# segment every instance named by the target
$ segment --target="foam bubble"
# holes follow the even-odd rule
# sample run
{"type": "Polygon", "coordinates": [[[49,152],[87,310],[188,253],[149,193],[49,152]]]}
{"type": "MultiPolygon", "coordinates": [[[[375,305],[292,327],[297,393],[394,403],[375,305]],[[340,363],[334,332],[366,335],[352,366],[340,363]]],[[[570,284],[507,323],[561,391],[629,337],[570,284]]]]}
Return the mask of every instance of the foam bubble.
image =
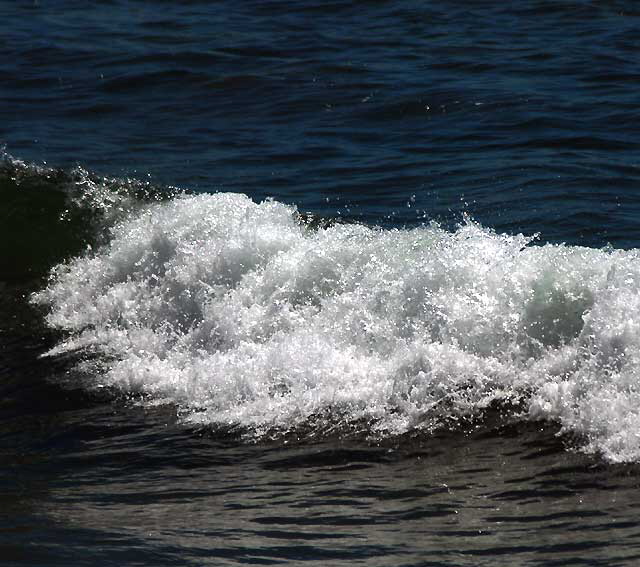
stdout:
{"type": "Polygon", "coordinates": [[[565,429],[585,437],[584,449],[618,462],[640,459],[640,403],[638,388],[640,326],[640,262],[636,251],[610,251],[554,245],[530,246],[531,238],[498,234],[470,222],[449,233],[434,225],[410,230],[386,230],[343,224],[312,231],[296,220],[295,209],[273,201],[256,204],[241,194],[188,196],[150,205],[113,228],[110,243],[101,250],[54,268],[50,285],[34,297],[35,302],[50,307],[47,323],[68,333],[68,338],[51,351],[51,355],[77,350],[99,355],[101,383],[180,405],[188,422],[241,426],[256,434],[343,423],[364,423],[370,435],[384,436],[431,428],[480,412],[491,404],[515,400],[525,405],[527,417],[559,420],[565,429]]]}

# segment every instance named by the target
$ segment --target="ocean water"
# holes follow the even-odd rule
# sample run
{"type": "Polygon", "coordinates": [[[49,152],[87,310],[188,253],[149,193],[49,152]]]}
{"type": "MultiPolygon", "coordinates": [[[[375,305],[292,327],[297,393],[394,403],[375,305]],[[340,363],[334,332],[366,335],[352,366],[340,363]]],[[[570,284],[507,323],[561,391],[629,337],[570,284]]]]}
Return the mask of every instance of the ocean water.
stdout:
{"type": "Polygon", "coordinates": [[[229,2],[116,0],[93,4],[41,1],[0,4],[0,334],[0,565],[466,565],[636,565],[640,559],[640,182],[639,11],[634,2],[554,1],[492,2],[229,2]]]}

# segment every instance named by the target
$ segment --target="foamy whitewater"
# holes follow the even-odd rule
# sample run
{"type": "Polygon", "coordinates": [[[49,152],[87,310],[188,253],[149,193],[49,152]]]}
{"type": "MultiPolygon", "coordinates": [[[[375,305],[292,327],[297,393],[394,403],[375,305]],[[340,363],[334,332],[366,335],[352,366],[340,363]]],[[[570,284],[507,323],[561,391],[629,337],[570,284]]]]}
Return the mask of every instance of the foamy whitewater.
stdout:
{"type": "Polygon", "coordinates": [[[426,431],[480,414],[488,407],[516,407],[521,419],[553,419],[580,439],[582,450],[599,453],[612,462],[640,459],[640,396],[637,386],[640,373],[640,259],[637,251],[603,250],[557,245],[531,245],[532,237],[499,235],[470,221],[451,233],[435,225],[408,230],[384,230],[353,224],[339,224],[315,230],[301,222],[294,208],[272,201],[257,204],[237,193],[178,197],[133,213],[113,226],[108,245],[54,268],[48,287],[33,297],[33,301],[48,308],[47,324],[67,332],[67,339],[47,354],[79,353],[87,386],[107,386],[143,396],[147,403],[171,402],[181,408],[186,422],[240,428],[255,436],[346,426],[362,427],[373,438],[426,431]]]}

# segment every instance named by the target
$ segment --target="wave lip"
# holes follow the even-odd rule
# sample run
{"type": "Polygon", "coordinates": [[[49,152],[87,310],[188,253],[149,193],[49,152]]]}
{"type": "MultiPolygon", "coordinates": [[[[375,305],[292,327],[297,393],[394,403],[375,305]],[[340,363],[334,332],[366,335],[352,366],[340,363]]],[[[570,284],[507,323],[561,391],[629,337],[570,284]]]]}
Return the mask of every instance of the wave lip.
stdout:
{"type": "Polygon", "coordinates": [[[79,368],[96,373],[98,383],[180,405],[188,422],[245,428],[257,437],[308,428],[321,430],[357,424],[376,438],[452,426],[497,404],[520,407],[517,419],[554,419],[583,440],[582,448],[618,462],[639,459],[637,384],[640,262],[636,251],[599,250],[559,245],[531,246],[532,237],[499,235],[470,221],[451,233],[435,225],[408,230],[384,230],[343,223],[316,230],[301,224],[294,208],[272,201],[256,204],[241,194],[183,196],[147,206],[113,225],[108,245],[53,269],[50,285],[33,297],[34,302],[48,307],[47,323],[69,334],[49,355],[75,351],[85,353],[79,368]]]}

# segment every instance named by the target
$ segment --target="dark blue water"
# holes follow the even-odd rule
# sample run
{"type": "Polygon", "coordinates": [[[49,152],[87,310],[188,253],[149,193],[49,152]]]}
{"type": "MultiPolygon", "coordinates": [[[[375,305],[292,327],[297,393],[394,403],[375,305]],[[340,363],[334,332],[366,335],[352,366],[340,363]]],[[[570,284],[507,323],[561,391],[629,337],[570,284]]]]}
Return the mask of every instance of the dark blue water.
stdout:
{"type": "Polygon", "coordinates": [[[128,175],[200,190],[238,191],[260,198],[271,195],[307,210],[360,217],[372,222],[414,223],[422,215],[445,219],[464,208],[482,223],[500,230],[543,232],[545,238],[598,246],[606,242],[634,246],[638,177],[638,57],[638,12],[633,2],[580,2],[520,2],[515,8],[498,2],[455,3],[313,3],[245,2],[238,4],[198,2],[112,2],[89,8],[72,3],[2,3],[2,120],[0,136],[12,156],[58,166],[80,165],[103,174],[128,175]]]}
{"type": "Polygon", "coordinates": [[[115,0],[99,3],[0,1],[0,240],[0,563],[10,565],[235,565],[239,564],[494,565],[635,565],[639,555],[638,492],[640,249],[640,10],[631,1],[413,2],[232,2],[115,0]],[[206,197],[215,193],[233,193],[273,205],[252,206],[244,197],[206,197]],[[66,260],[42,295],[50,268],[66,260]],[[538,240],[508,240],[521,233],[538,240]]]}

